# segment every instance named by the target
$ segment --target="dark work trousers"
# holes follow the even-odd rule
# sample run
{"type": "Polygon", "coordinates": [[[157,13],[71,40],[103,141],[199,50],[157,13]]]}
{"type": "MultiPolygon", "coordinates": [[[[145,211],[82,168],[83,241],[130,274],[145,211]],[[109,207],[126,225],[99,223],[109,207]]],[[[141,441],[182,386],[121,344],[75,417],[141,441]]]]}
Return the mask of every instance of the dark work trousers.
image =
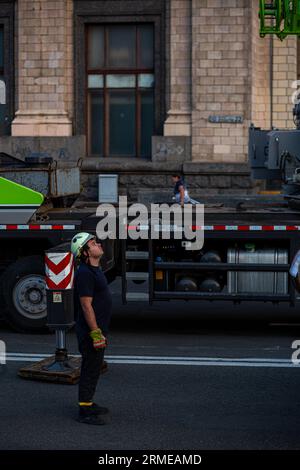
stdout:
{"type": "Polygon", "coordinates": [[[92,339],[87,335],[79,344],[79,350],[82,356],[81,373],[79,383],[79,402],[92,402],[95,392],[100,373],[101,366],[103,361],[105,348],[96,350],[93,345],[92,339]]]}

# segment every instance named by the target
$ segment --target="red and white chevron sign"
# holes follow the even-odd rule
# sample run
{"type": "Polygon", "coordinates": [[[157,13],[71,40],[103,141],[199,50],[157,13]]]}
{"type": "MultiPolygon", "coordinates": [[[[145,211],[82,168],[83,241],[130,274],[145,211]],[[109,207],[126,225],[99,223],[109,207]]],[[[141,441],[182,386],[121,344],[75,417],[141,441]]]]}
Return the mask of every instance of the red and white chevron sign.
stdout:
{"type": "Polygon", "coordinates": [[[45,257],[46,288],[54,290],[59,289],[69,289],[73,288],[74,270],[74,260],[73,256],[71,252],[65,253],[47,253],[45,257]]]}

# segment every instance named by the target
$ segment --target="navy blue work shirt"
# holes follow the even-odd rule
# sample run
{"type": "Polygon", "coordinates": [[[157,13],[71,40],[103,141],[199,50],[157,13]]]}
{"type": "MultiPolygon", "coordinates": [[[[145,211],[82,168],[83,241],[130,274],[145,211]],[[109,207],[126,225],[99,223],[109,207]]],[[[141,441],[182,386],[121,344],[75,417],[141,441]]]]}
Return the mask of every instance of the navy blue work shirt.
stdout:
{"type": "Polygon", "coordinates": [[[186,189],[185,184],[182,178],[181,178],[175,183],[174,190],[174,195],[178,194],[179,192],[180,194],[180,190],[179,189],[182,185],[184,189],[186,189]]]}
{"type": "Polygon", "coordinates": [[[76,325],[76,331],[78,338],[79,343],[89,334],[90,329],[86,322],[83,310],[80,301],[80,297],[93,297],[92,306],[94,310],[98,327],[100,328],[105,336],[107,335],[112,311],[112,298],[106,277],[100,268],[81,263],[75,274],[74,287],[74,309],[76,325]]]}

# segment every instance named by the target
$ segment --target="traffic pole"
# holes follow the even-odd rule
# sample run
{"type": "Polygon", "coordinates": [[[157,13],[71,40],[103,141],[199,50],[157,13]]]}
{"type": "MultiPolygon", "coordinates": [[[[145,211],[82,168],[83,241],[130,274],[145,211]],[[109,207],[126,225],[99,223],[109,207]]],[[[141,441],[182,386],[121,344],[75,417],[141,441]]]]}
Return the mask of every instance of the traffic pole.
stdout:
{"type": "Polygon", "coordinates": [[[57,247],[47,250],[45,256],[45,275],[47,295],[47,315],[48,319],[47,326],[51,329],[55,329],[56,339],[56,345],[55,360],[50,364],[43,367],[44,370],[62,372],[68,371],[73,368],[69,360],[66,345],[66,331],[70,329],[74,324],[73,286],[74,274],[74,259],[72,253],[66,250],[67,247],[64,244],[57,247]]]}
{"type": "Polygon", "coordinates": [[[73,288],[74,278],[74,259],[70,249],[70,243],[65,243],[49,249],[45,253],[45,274],[47,305],[47,325],[49,329],[55,331],[56,345],[55,355],[24,368],[20,369],[19,376],[29,379],[73,384],[79,382],[81,359],[77,357],[69,357],[66,345],[66,332],[74,326],[74,307],[73,298],[74,292],[73,288]]]}

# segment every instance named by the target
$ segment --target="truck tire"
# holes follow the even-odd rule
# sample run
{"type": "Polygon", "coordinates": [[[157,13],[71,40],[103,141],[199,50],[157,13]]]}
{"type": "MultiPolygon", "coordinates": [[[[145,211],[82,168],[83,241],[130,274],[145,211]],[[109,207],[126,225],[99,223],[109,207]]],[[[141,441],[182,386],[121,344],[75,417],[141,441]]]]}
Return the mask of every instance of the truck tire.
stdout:
{"type": "Polygon", "coordinates": [[[4,304],[4,318],[15,330],[20,332],[35,333],[46,329],[47,316],[46,301],[46,292],[44,266],[43,258],[39,256],[29,256],[19,259],[10,265],[2,274],[0,287],[2,292],[2,297],[4,304]]]}

